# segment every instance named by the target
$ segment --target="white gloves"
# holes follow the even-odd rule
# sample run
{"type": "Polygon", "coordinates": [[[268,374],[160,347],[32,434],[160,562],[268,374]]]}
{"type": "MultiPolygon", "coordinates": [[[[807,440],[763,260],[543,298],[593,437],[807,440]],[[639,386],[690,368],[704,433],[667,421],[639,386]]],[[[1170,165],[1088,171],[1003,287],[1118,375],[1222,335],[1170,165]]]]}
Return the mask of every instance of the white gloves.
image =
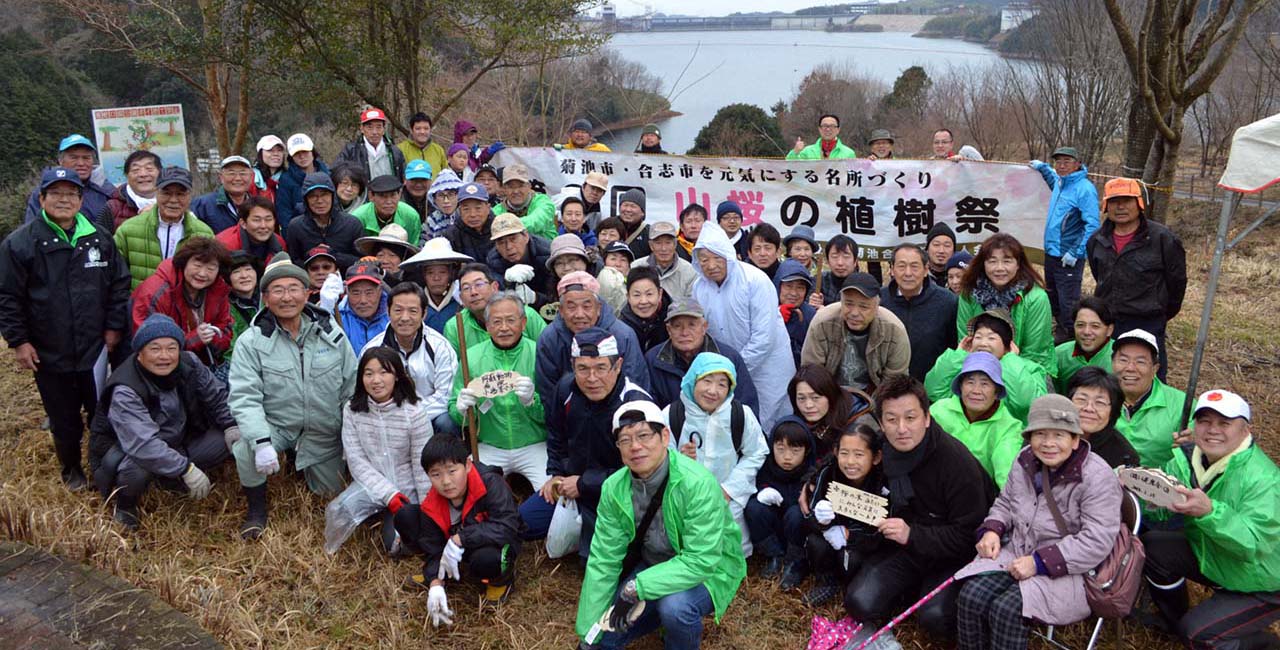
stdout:
{"type": "Polygon", "coordinates": [[[234,444],[241,439],[241,432],[238,426],[231,426],[224,430],[224,439],[228,449],[231,450],[234,444]]]}
{"type": "Polygon", "coordinates": [[[456,401],[456,407],[460,414],[465,415],[466,411],[476,405],[478,401],[478,396],[468,388],[461,388],[456,401]]]}
{"type": "Polygon", "coordinates": [[[516,284],[512,290],[521,300],[526,306],[533,306],[537,300],[537,294],[526,284],[516,284]]]}
{"type": "Polygon", "coordinates": [[[450,537],[441,556],[439,573],[438,578],[441,579],[448,577],[454,580],[460,580],[460,574],[459,565],[462,559],[464,551],[462,547],[455,544],[450,537]]]}
{"type": "Polygon", "coordinates": [[[771,506],[780,506],[783,501],[782,495],[775,489],[771,487],[766,487],[756,494],[757,501],[764,505],[771,506]]]}
{"type": "Polygon", "coordinates": [[[527,283],[533,279],[535,274],[534,270],[531,266],[524,264],[516,264],[507,269],[504,275],[504,279],[508,282],[514,284],[523,284],[527,283]]]}
{"type": "Polygon", "coordinates": [[[1066,253],[1061,256],[1061,262],[1063,266],[1068,267],[1074,267],[1078,260],[1072,253],[1066,253]]]}
{"type": "Polygon", "coordinates": [[[428,611],[433,627],[438,627],[440,624],[453,625],[452,617],[454,613],[449,607],[445,590],[443,586],[439,585],[430,586],[427,603],[428,611]]]}
{"type": "Polygon", "coordinates": [[[340,275],[336,273],[331,273],[326,278],[320,290],[319,297],[318,306],[332,313],[343,292],[344,286],[340,275]]]}
{"type": "Polygon", "coordinates": [[[844,548],[847,543],[847,538],[846,529],[842,526],[833,526],[824,531],[823,536],[833,549],[838,551],[844,548]]]}
{"type": "Polygon", "coordinates": [[[210,344],[220,333],[219,328],[208,323],[200,323],[197,327],[197,333],[200,340],[204,345],[210,344]]]}
{"type": "Polygon", "coordinates": [[[255,449],[254,454],[255,468],[258,473],[269,476],[280,470],[279,458],[277,452],[269,441],[258,445],[255,449]]]}
{"type": "Polygon", "coordinates": [[[834,519],[835,515],[832,505],[829,501],[824,499],[820,501],[814,506],[813,511],[815,518],[820,524],[825,525],[830,524],[834,519]]]}
{"type": "Polygon", "coordinates": [[[519,399],[521,404],[527,407],[533,404],[535,393],[535,388],[533,380],[527,377],[521,377],[515,381],[514,392],[519,399]]]}
{"type": "Polygon", "coordinates": [[[188,469],[183,473],[181,477],[188,490],[189,496],[196,500],[200,500],[206,497],[209,493],[211,489],[211,482],[205,473],[197,467],[194,463],[190,463],[188,469]]]}

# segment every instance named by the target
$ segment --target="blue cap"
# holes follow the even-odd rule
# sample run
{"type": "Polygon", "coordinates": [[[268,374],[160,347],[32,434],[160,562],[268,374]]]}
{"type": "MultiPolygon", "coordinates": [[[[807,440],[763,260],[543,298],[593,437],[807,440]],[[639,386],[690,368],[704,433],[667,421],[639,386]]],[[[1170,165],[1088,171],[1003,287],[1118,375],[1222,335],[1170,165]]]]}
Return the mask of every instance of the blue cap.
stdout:
{"type": "Polygon", "coordinates": [[[76,172],[67,168],[58,166],[45,169],[42,174],[40,187],[41,191],[58,182],[69,182],[82,189],[84,188],[84,183],[76,172]]]}
{"type": "Polygon", "coordinates": [[[459,194],[458,199],[459,203],[468,200],[480,200],[488,202],[489,198],[487,191],[482,184],[471,182],[463,185],[459,190],[459,194]]]}
{"type": "Polygon", "coordinates": [[[58,151],[63,152],[70,148],[77,146],[84,146],[94,150],[96,153],[96,148],[92,141],[80,134],[71,134],[61,140],[58,151]]]}
{"type": "Polygon", "coordinates": [[[409,162],[406,166],[404,174],[405,181],[418,179],[425,180],[430,180],[433,175],[431,165],[424,160],[418,159],[409,162]]]}
{"type": "Polygon", "coordinates": [[[961,386],[963,378],[970,373],[980,372],[986,375],[997,387],[997,398],[1002,400],[1005,396],[1005,387],[1002,377],[1002,367],[999,360],[989,352],[981,351],[968,353],[963,362],[960,373],[953,380],[951,388],[953,393],[958,396],[961,394],[961,386]]]}
{"type": "Polygon", "coordinates": [[[573,337],[571,345],[571,358],[617,356],[620,352],[617,340],[610,332],[602,328],[594,326],[583,330],[573,337]]]}

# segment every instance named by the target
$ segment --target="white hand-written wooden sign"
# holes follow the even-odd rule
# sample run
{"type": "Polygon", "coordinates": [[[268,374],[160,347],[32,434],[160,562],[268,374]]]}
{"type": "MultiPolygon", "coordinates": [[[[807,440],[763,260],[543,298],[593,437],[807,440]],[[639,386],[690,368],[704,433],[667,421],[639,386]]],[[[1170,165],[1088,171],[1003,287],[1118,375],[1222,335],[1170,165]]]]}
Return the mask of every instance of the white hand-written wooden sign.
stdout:
{"type": "Polygon", "coordinates": [[[492,398],[507,394],[515,390],[515,382],[523,377],[514,371],[502,370],[494,370],[475,377],[467,384],[467,388],[481,397],[492,398]]]}
{"type": "Polygon", "coordinates": [[[1185,502],[1185,497],[1174,489],[1181,484],[1177,479],[1160,470],[1140,467],[1121,467],[1116,470],[1118,478],[1124,487],[1148,503],[1159,507],[1166,508],[1172,504],[1185,502]]]}
{"type": "Polygon", "coordinates": [[[876,527],[888,514],[888,499],[880,496],[838,483],[833,482],[828,485],[827,499],[831,502],[833,510],[837,513],[863,523],[876,527]]]}

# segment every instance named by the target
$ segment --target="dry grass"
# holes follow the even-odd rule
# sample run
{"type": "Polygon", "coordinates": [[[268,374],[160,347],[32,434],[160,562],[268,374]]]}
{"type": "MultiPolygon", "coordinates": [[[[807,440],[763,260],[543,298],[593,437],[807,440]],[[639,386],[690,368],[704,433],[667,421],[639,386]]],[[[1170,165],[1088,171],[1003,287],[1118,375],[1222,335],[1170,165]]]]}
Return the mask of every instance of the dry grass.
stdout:
{"type": "MultiPolygon", "coordinates": [[[[143,530],[132,536],[121,535],[97,496],[70,495],[59,484],[32,379],[6,363],[0,374],[0,537],[21,540],[103,569],[152,592],[193,618],[231,648],[505,648],[562,649],[574,647],[573,625],[580,574],[575,563],[546,560],[540,545],[528,545],[519,562],[519,581],[510,601],[494,613],[480,610],[478,589],[453,588],[450,599],[459,615],[452,630],[433,630],[426,621],[423,594],[401,588],[402,577],[418,566],[416,560],[392,561],[380,554],[375,529],[361,529],[335,557],[321,552],[324,501],[307,493],[302,481],[288,476],[271,481],[272,516],[269,531],[260,543],[244,544],[235,534],[244,506],[231,465],[212,475],[217,486],[207,501],[196,503],[156,490],[143,502],[143,530]]],[[[1232,388],[1246,395],[1254,405],[1260,443],[1275,457],[1280,457],[1272,432],[1280,418],[1280,339],[1273,328],[1280,310],[1280,227],[1265,228],[1230,258],[1221,287],[1202,385],[1232,388]]],[[[794,593],[780,593],[776,586],[749,577],[721,626],[708,626],[706,648],[804,648],[810,612],[794,593]]],[[[1208,268],[1215,208],[1205,204],[1181,205],[1175,220],[1187,246],[1192,284],[1183,314],[1171,325],[1172,382],[1185,384],[1208,268]]],[[[1175,648],[1172,640],[1128,625],[1123,648],[1175,648]]],[[[907,648],[934,648],[907,623],[899,637],[907,648]]],[[[1066,630],[1066,638],[1078,647],[1084,645],[1082,625],[1066,630]]],[[[652,637],[638,647],[661,647],[652,637]]],[[[833,605],[818,613],[838,616],[833,605]]]]}

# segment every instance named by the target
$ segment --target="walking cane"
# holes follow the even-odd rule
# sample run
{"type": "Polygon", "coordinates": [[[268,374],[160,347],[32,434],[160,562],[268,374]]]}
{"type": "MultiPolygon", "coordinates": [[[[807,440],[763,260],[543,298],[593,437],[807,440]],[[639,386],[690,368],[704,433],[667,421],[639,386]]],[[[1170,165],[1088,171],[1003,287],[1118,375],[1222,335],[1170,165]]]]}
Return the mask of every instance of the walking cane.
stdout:
{"type": "MultiPolygon", "coordinates": [[[[471,379],[467,357],[467,346],[465,336],[465,325],[463,319],[463,311],[461,308],[457,313],[455,318],[458,331],[463,388],[468,385],[471,379]]],[[[474,408],[467,410],[467,419],[465,429],[465,434],[469,442],[470,450],[473,461],[479,461],[477,444],[478,434],[478,422],[476,418],[474,408]]]]}
{"type": "Polygon", "coordinates": [[[862,650],[868,646],[903,620],[904,620],[937,595],[953,583],[955,579],[954,575],[946,580],[931,591],[902,613],[896,617],[855,648],[851,644],[846,646],[846,650],[862,650]]]}

